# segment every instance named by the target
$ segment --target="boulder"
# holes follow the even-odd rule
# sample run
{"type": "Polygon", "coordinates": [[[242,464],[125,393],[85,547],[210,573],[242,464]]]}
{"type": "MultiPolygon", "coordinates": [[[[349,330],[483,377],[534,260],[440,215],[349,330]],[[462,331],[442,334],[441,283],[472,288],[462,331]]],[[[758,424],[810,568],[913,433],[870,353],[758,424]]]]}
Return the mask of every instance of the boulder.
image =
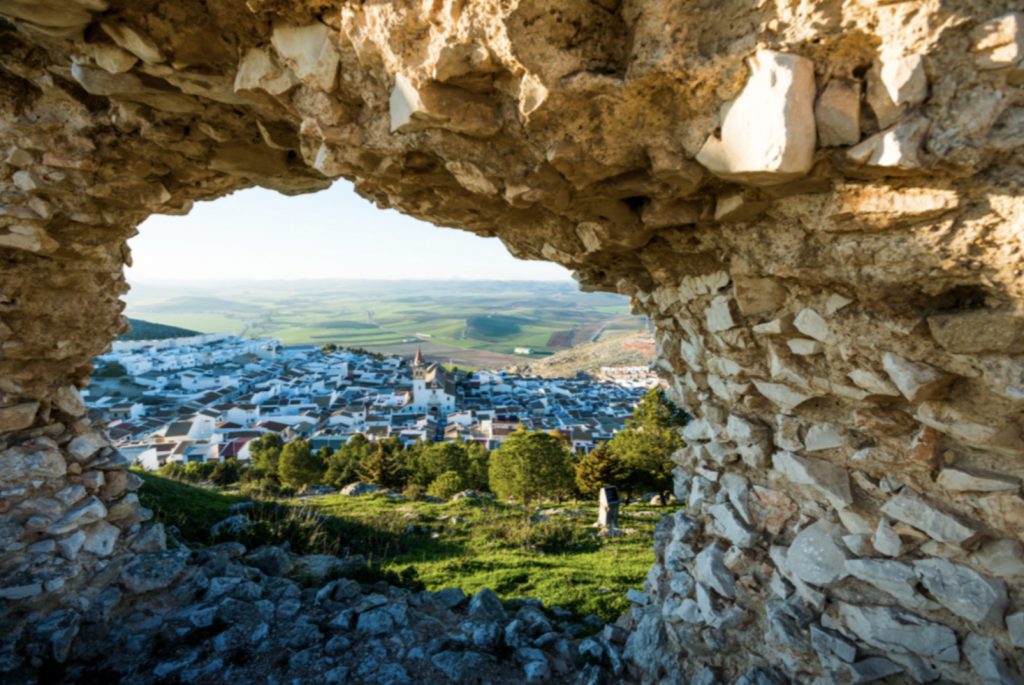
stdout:
{"type": "Polygon", "coordinates": [[[288,553],[278,546],[268,545],[251,551],[243,557],[242,561],[247,564],[258,568],[269,576],[280,576],[289,574],[292,570],[294,565],[288,553]]]}
{"type": "Polygon", "coordinates": [[[384,490],[381,487],[373,484],[358,481],[345,486],[340,490],[340,494],[347,496],[359,496],[376,493],[384,490]]]}

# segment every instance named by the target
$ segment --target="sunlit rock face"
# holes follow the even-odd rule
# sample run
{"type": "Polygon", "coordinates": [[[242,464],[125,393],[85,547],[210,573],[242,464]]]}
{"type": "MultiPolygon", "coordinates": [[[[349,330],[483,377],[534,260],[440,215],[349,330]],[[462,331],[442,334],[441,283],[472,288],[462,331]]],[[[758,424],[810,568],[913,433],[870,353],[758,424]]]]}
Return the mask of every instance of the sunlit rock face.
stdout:
{"type": "Polygon", "coordinates": [[[868,681],[1012,682],[1024,633],[1021,611],[1024,431],[1024,19],[1013,2],[698,2],[691,0],[554,0],[358,3],[326,0],[52,1],[0,0],[0,394],[0,590],[16,635],[29,636],[26,616],[63,607],[87,622],[89,601],[120,582],[110,566],[127,562],[146,527],[120,460],[85,420],[76,389],[87,382],[90,360],[120,331],[127,238],[149,213],[187,213],[192,203],[257,184],[291,194],[313,192],[344,176],[367,198],[419,218],[500,239],[519,257],[556,261],[574,270],[583,288],[624,292],[657,324],[661,368],[677,402],[692,414],[674,488],[691,506],[661,527],[645,605],[633,609],[625,654],[632,678],[646,682],[695,682],[868,681]]]}

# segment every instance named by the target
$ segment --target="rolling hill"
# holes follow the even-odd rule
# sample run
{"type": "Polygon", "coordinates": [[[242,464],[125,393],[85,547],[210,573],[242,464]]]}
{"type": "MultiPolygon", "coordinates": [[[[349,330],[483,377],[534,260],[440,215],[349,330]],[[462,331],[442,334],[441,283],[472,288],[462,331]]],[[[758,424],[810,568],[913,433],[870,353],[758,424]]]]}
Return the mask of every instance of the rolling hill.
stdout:
{"type": "Polygon", "coordinates": [[[127,318],[131,328],[128,332],[121,335],[118,339],[123,341],[164,339],[200,335],[199,332],[183,328],[145,321],[140,319],[127,318]]]}

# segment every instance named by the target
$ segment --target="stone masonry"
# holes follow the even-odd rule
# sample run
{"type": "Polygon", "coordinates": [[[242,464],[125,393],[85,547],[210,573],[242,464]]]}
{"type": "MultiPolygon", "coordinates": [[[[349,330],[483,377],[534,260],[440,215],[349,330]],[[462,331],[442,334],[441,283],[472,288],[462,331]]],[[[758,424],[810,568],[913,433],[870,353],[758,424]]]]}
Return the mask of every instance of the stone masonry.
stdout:
{"type": "MultiPolygon", "coordinates": [[[[87,382],[91,361],[121,329],[122,271],[135,225],[151,213],[186,213],[193,203],[257,184],[295,195],[351,178],[359,192],[377,203],[438,224],[499,237],[516,256],[556,261],[574,270],[582,287],[628,294],[658,326],[659,362],[675,401],[692,414],[677,456],[676,495],[688,500],[688,511],[664,522],[655,542],[658,559],[627,620],[629,677],[644,683],[894,682],[1020,683],[1020,648],[1024,648],[1024,15],[1011,0],[0,0],[0,597],[5,625],[87,616],[145,546],[149,530],[122,460],[85,419],[77,390],[87,382]]],[[[55,660],[74,655],[74,630],[52,624],[61,641],[55,660]]],[[[18,646],[2,654],[4,664],[17,662],[18,646]]]]}

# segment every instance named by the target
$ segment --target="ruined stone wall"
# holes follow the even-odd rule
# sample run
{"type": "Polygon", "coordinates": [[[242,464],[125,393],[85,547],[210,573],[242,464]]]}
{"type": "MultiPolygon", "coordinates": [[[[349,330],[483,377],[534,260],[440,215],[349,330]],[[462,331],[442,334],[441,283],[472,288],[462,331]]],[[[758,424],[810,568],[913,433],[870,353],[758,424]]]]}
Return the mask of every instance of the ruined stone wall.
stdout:
{"type": "Polygon", "coordinates": [[[897,681],[1016,682],[1024,633],[1020,479],[1024,474],[1024,200],[1024,18],[1010,0],[773,2],[673,0],[506,0],[364,3],[323,0],[45,1],[0,0],[0,531],[0,587],[8,620],[60,606],[82,617],[97,594],[115,586],[143,518],[119,460],[84,420],[75,389],[86,383],[90,360],[119,331],[127,237],[148,213],[185,213],[193,203],[255,184],[301,194],[345,176],[367,198],[425,220],[500,238],[516,256],[556,261],[574,270],[583,287],[627,293],[658,327],[659,361],[676,401],[693,415],[677,471],[676,492],[690,507],[660,529],[646,603],[633,609],[626,656],[638,681],[773,682],[772,677],[862,683],[876,676],[897,681]]]}

